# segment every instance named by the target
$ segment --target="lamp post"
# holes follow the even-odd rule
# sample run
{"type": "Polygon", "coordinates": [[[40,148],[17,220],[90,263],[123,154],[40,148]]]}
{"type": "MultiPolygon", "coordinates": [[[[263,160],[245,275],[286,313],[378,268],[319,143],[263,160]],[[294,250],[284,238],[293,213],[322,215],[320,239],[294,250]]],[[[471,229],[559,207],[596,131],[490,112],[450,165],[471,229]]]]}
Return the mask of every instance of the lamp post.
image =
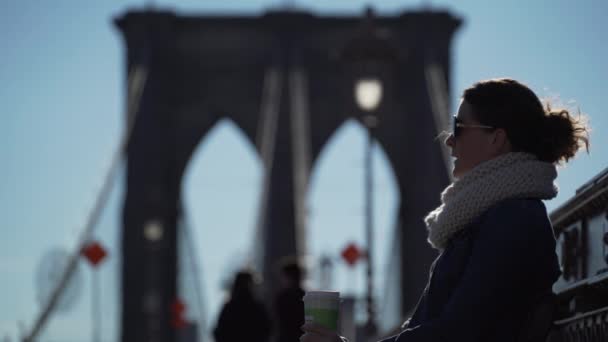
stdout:
{"type": "Polygon", "coordinates": [[[357,106],[361,112],[361,120],[367,130],[367,139],[364,162],[365,220],[365,236],[367,247],[366,292],[366,302],[367,320],[365,325],[366,339],[376,334],[376,325],[374,301],[374,277],[373,242],[374,222],[373,181],[374,175],[372,155],[375,134],[378,124],[378,110],[383,98],[384,86],[383,82],[390,73],[389,69],[396,59],[396,53],[386,38],[379,35],[373,24],[374,15],[372,10],[368,8],[363,19],[357,35],[347,44],[342,52],[342,57],[348,66],[350,75],[353,75],[354,87],[354,96],[357,106]]]}
{"type": "Polygon", "coordinates": [[[365,214],[365,236],[367,248],[366,291],[366,303],[367,313],[366,332],[368,336],[373,335],[376,331],[374,302],[373,298],[374,288],[373,284],[374,274],[373,256],[374,208],[373,195],[374,191],[373,180],[373,157],[372,159],[374,131],[378,121],[375,111],[381,100],[382,96],[382,84],[380,80],[375,78],[364,78],[358,80],[355,84],[355,96],[358,106],[367,113],[361,118],[367,130],[367,139],[364,162],[365,214]]]}
{"type": "Polygon", "coordinates": [[[373,192],[373,174],[372,155],[374,135],[378,124],[378,109],[381,104],[384,90],[383,83],[387,78],[389,68],[396,58],[396,54],[386,38],[379,35],[373,24],[373,11],[368,7],[358,32],[345,47],[342,52],[342,57],[349,70],[349,74],[353,76],[355,101],[361,113],[361,120],[367,131],[367,140],[364,163],[365,211],[365,236],[367,247],[366,294],[367,321],[365,329],[367,337],[373,336],[376,332],[374,301],[373,295],[374,291],[373,281],[374,277],[373,248],[374,217],[373,192]]]}

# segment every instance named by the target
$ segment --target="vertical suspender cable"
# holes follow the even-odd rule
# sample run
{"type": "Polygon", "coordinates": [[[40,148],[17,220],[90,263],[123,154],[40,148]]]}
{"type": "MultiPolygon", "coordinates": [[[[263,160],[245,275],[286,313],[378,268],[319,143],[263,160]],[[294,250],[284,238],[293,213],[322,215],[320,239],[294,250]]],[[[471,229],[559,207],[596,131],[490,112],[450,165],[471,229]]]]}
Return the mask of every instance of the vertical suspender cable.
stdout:
{"type": "MultiPolygon", "coordinates": [[[[261,113],[261,118],[258,124],[256,143],[260,151],[262,161],[264,166],[262,182],[262,190],[260,196],[257,223],[255,229],[254,246],[262,246],[265,235],[263,228],[269,193],[274,154],[276,142],[276,132],[278,124],[278,119],[280,107],[281,94],[282,72],[274,66],[265,71],[260,113],[261,113]]],[[[263,253],[255,253],[259,259],[254,261],[257,266],[262,268],[264,262],[263,257],[263,253]]]]}
{"type": "Polygon", "coordinates": [[[294,182],[294,195],[296,230],[296,249],[297,255],[303,255],[306,250],[305,238],[306,218],[306,198],[311,160],[310,129],[310,122],[308,104],[308,96],[307,79],[303,70],[299,67],[289,71],[290,116],[291,120],[291,128],[294,182]]]}
{"type": "Polygon", "coordinates": [[[188,214],[184,211],[181,221],[180,230],[181,234],[183,234],[180,242],[184,243],[184,248],[179,250],[185,250],[185,257],[190,261],[186,263],[187,270],[192,276],[192,280],[196,282],[193,287],[195,300],[198,307],[200,308],[198,324],[201,330],[199,330],[199,341],[203,341],[206,337],[206,331],[202,330],[206,327],[205,302],[199,281],[203,278],[200,275],[200,268],[197,260],[199,260],[193,244],[194,238],[192,235],[191,222],[188,214]]]}

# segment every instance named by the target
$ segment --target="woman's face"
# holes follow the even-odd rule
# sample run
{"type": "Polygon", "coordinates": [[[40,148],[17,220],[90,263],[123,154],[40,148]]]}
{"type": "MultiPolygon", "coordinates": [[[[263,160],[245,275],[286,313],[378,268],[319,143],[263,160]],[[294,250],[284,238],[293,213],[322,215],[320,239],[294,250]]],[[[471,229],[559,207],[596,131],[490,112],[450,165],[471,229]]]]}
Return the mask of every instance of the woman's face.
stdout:
{"type": "MultiPolygon", "coordinates": [[[[503,137],[498,137],[497,130],[478,128],[480,127],[460,127],[458,136],[456,138],[453,131],[448,137],[445,142],[451,149],[451,155],[455,158],[452,173],[455,178],[461,178],[468,172],[478,165],[499,155],[505,152],[504,147],[504,131],[500,130],[503,137]]],[[[458,122],[464,125],[482,125],[474,118],[472,106],[462,99],[457,114],[458,122]]]]}

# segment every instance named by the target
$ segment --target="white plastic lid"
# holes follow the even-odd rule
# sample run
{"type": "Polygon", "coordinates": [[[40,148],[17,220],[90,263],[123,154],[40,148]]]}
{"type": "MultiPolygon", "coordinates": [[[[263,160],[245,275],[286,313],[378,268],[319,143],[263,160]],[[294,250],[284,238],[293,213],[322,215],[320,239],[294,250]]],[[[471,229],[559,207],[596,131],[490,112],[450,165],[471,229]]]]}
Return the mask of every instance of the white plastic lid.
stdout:
{"type": "Polygon", "coordinates": [[[340,297],[340,293],[339,292],[331,291],[308,291],[303,298],[304,301],[313,300],[334,301],[338,301],[340,297]]]}

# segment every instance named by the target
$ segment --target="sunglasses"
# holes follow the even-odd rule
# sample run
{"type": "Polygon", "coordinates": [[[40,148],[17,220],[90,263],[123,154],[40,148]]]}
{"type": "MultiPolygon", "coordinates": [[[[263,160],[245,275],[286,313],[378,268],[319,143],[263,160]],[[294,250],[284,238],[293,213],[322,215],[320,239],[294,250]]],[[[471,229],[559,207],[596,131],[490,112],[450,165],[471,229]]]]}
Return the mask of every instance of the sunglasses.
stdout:
{"type": "Polygon", "coordinates": [[[454,137],[455,138],[456,138],[461,134],[462,130],[463,129],[468,128],[489,129],[495,129],[495,127],[486,125],[468,124],[464,124],[458,119],[456,115],[453,116],[452,125],[452,133],[454,137]]]}

